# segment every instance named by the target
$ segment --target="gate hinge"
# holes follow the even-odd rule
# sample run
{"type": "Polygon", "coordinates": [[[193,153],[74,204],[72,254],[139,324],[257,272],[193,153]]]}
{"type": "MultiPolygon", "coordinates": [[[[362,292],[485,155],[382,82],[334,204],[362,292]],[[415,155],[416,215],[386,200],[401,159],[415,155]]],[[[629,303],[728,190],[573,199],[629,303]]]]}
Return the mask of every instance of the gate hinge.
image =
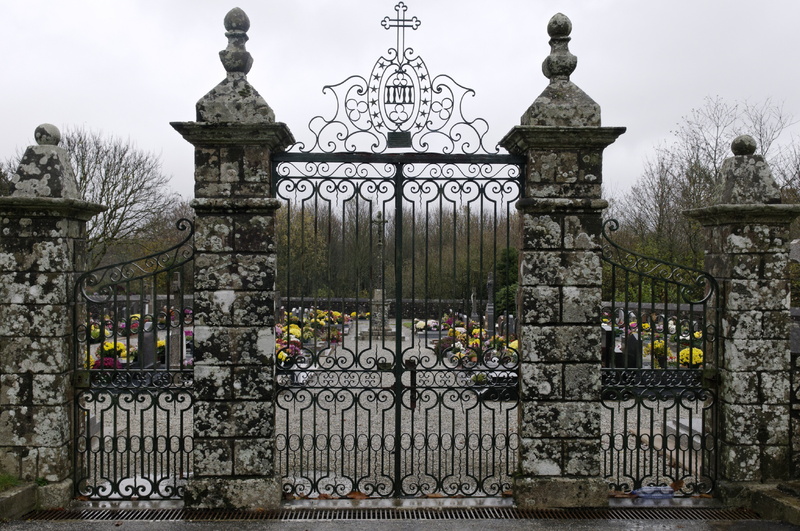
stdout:
{"type": "Polygon", "coordinates": [[[90,388],[90,372],[87,370],[76,370],[74,373],[74,388],[90,388]]]}

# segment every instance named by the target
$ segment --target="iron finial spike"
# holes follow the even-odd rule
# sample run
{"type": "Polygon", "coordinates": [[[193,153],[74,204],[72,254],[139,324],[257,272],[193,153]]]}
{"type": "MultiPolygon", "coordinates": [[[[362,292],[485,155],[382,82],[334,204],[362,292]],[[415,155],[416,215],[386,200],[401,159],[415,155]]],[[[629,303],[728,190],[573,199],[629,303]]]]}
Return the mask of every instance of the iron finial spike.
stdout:
{"type": "Polygon", "coordinates": [[[571,39],[570,34],[572,30],[572,25],[570,19],[565,15],[561,13],[557,13],[548,21],[547,30],[550,38],[551,53],[544,61],[542,65],[542,70],[545,76],[552,82],[560,80],[569,80],[569,76],[573,73],[577,65],[577,57],[572,54],[568,48],[568,44],[571,39]]]}

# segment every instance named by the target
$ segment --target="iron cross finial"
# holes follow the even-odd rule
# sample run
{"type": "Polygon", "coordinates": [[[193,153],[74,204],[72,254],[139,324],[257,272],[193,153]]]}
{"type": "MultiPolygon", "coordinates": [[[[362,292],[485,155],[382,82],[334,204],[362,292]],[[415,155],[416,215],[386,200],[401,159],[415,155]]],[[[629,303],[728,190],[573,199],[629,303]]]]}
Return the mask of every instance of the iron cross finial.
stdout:
{"type": "Polygon", "coordinates": [[[408,8],[403,2],[400,2],[394,7],[397,14],[395,20],[387,16],[382,20],[381,25],[386,29],[397,28],[397,44],[398,62],[402,63],[405,55],[404,38],[405,28],[409,28],[416,30],[422,22],[415,16],[409,19],[404,16],[408,8]]]}

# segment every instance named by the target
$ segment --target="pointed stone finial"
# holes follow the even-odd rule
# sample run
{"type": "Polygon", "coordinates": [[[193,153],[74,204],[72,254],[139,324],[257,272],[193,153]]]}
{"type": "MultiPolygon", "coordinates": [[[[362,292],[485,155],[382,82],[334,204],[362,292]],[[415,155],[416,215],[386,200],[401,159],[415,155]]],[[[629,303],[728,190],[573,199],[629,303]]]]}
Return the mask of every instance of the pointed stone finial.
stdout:
{"type": "Polygon", "coordinates": [[[542,65],[542,69],[545,76],[550,79],[551,83],[560,80],[568,81],[570,76],[577,66],[577,57],[570,52],[568,48],[568,44],[571,39],[569,36],[572,30],[572,24],[569,18],[562,13],[558,13],[550,19],[547,28],[548,33],[551,38],[549,42],[551,49],[550,55],[545,59],[542,65]]]}
{"type": "Polygon", "coordinates": [[[724,180],[724,187],[720,202],[724,204],[772,204],[781,202],[780,190],[773,177],[769,166],[761,155],[755,155],[757,145],[755,140],[750,135],[741,135],[732,141],[731,148],[734,156],[725,160],[721,168],[721,174],[724,180]]]}
{"type": "Polygon", "coordinates": [[[51,124],[42,124],[35,129],[34,135],[37,145],[28,147],[23,156],[15,174],[11,176],[12,188],[11,197],[38,197],[72,199],[80,199],[77,184],[68,153],[58,145],[62,136],[57,127],[51,124]]]}
{"type": "Polygon", "coordinates": [[[271,123],[275,121],[274,112],[249,82],[246,77],[253,64],[252,57],[245,47],[248,37],[246,33],[251,24],[245,12],[238,7],[229,11],[224,18],[225,34],[228,39],[228,46],[218,54],[227,73],[227,78],[197,102],[196,109],[198,122],[215,123],[271,123]]]}
{"type": "Polygon", "coordinates": [[[600,106],[570,80],[570,76],[577,66],[577,58],[568,50],[568,44],[571,39],[572,24],[569,18],[559,12],[551,18],[546,28],[550,37],[551,54],[542,63],[542,70],[550,83],[521,118],[521,125],[568,127],[597,127],[601,125],[600,106]]]}
{"type": "Polygon", "coordinates": [[[227,48],[219,53],[222,64],[227,72],[240,72],[246,75],[250,71],[253,61],[251,54],[246,51],[245,44],[249,38],[246,33],[249,29],[250,25],[249,19],[244,11],[237,7],[227,13],[224,19],[225,34],[228,39],[228,44],[227,48]]]}

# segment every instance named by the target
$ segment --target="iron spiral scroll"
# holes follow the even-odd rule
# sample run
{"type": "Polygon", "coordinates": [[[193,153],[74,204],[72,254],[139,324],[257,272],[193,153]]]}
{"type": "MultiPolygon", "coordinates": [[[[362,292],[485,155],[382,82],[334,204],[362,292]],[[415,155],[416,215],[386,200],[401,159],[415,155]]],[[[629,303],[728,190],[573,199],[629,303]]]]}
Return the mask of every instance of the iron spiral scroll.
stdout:
{"type": "Polygon", "coordinates": [[[717,395],[715,371],[719,341],[718,337],[721,299],[716,278],[701,270],[638,254],[620,246],[610,236],[621,227],[615,219],[604,221],[602,232],[604,274],[602,319],[603,323],[602,418],[604,429],[601,439],[603,473],[612,491],[628,492],[650,486],[671,486],[679,497],[710,493],[716,485],[717,443],[715,437],[717,421],[717,395]]]}
{"type": "Polygon", "coordinates": [[[176,221],[178,241],[167,249],[136,259],[97,268],[80,276],[75,283],[74,337],[75,397],[75,495],[97,500],[146,499],[179,499],[183,497],[186,481],[192,469],[193,431],[193,304],[194,224],[186,218],[176,221]]]}

